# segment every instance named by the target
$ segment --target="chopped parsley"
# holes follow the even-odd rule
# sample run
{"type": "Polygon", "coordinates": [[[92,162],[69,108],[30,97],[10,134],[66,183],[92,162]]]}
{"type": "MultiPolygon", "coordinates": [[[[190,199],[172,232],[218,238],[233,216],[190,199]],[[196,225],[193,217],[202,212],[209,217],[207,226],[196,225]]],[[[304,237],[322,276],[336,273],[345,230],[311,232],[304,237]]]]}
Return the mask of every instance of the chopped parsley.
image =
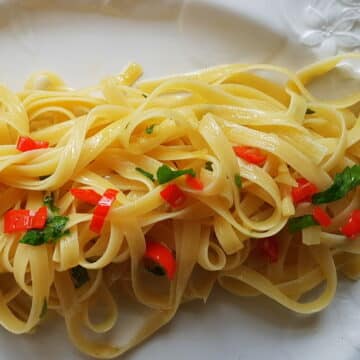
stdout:
{"type": "Polygon", "coordinates": [[[142,92],[142,95],[145,99],[149,96],[147,94],[143,93],[142,92]]]}
{"type": "Polygon", "coordinates": [[[47,243],[53,243],[65,235],[67,235],[70,233],[69,230],[64,230],[69,218],[65,216],[56,215],[47,219],[45,227],[42,229],[35,229],[27,231],[26,233],[20,241],[20,243],[36,246],[41,245],[47,243]]]}
{"type": "Polygon", "coordinates": [[[89,281],[89,277],[87,269],[83,268],[83,267],[79,265],[71,269],[71,275],[75,288],[79,288],[89,281]]]}
{"type": "Polygon", "coordinates": [[[46,195],[43,200],[44,205],[45,205],[53,212],[57,212],[59,210],[54,204],[54,199],[52,195],[46,195]]]}
{"type": "Polygon", "coordinates": [[[313,114],[316,112],[314,111],[309,108],[306,110],[306,114],[309,115],[313,114]]]}
{"type": "Polygon", "coordinates": [[[154,175],[150,173],[139,167],[136,167],[136,169],[134,169],[143,175],[148,178],[152,181],[154,182],[155,180],[154,175]]]}
{"type": "Polygon", "coordinates": [[[153,124],[151,125],[147,127],[146,126],[145,133],[149,135],[153,133],[154,128],[156,125],[157,124],[153,124]]]}
{"type": "Polygon", "coordinates": [[[288,228],[291,233],[294,233],[303,229],[309,227],[316,225],[318,225],[318,222],[314,219],[312,215],[304,215],[302,216],[289,219],[288,224],[288,228]]]}
{"type": "Polygon", "coordinates": [[[205,169],[209,171],[213,171],[213,163],[211,161],[207,161],[205,164],[205,169]]]}
{"type": "Polygon", "coordinates": [[[235,184],[236,184],[238,188],[242,188],[242,180],[240,175],[239,174],[235,174],[234,177],[235,184]]]}
{"type": "Polygon", "coordinates": [[[347,195],[347,193],[357,187],[360,183],[360,165],[355,165],[351,167],[346,167],[343,171],[335,176],[333,184],[326,190],[313,195],[312,200],[312,204],[322,204],[332,202],[340,199],[347,195]]]}
{"type": "Polygon", "coordinates": [[[166,165],[162,165],[157,171],[157,179],[159,183],[159,184],[163,184],[175,179],[183,175],[188,174],[194,177],[196,176],[194,169],[173,170],[168,166],[166,165]]]}

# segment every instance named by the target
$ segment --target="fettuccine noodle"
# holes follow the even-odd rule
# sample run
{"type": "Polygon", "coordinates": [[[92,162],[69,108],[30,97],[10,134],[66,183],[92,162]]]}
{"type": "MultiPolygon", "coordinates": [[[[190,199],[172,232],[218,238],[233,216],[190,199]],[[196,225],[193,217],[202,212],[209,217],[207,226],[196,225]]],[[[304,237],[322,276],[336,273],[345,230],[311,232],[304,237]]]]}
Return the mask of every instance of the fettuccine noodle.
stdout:
{"type": "Polygon", "coordinates": [[[114,358],[139,344],[173,318],[182,303],[196,299],[207,299],[216,283],[237,296],[254,296],[263,294],[297,313],[312,314],[327,307],[335,295],[338,270],[353,280],[360,276],[360,238],[349,239],[338,230],[353,210],[360,207],[360,189],[355,189],[342,199],[325,205],[326,211],[332,215],[332,225],[327,228],[313,226],[296,233],[287,231],[288,218],[309,213],[310,203],[294,205],[291,193],[298,177],[306,178],[322,192],[332,184],[334,176],[348,166],[360,164],[360,116],[356,107],[360,100],[360,91],[343,99],[324,101],[313,96],[307,87],[313,80],[326,74],[346,58],[357,58],[354,53],[325,60],[295,73],[286,69],[269,65],[225,65],[198,72],[151,81],[137,82],[143,70],[133,63],[119,75],[105,79],[97,86],[73,91],[55,74],[42,72],[31,76],[20,94],[15,94],[4,86],[0,86],[0,229],[4,226],[4,215],[11,209],[37,209],[43,206],[44,195],[52,194],[59,213],[70,218],[66,226],[69,232],[56,241],[36,246],[19,242],[25,233],[0,233],[0,325],[14,334],[29,333],[46,320],[45,307],[64,318],[70,340],[83,352],[96,358],[114,358]],[[172,169],[193,169],[204,187],[201,191],[189,188],[183,175],[173,180],[186,196],[186,202],[180,207],[170,207],[160,194],[168,184],[159,184],[135,169],[140,168],[153,175],[164,163],[172,169]],[[89,229],[94,208],[74,198],[70,188],[92,189],[102,195],[106,189],[117,189],[118,193],[99,235],[89,229]],[[147,272],[143,260],[148,240],[160,242],[175,252],[176,274],[172,281],[147,272]],[[259,166],[236,156],[232,148],[238,145],[255,147],[266,155],[265,165],[259,166]],[[278,260],[272,263],[258,249],[261,240],[276,236],[278,243],[278,260]],[[50,143],[48,148],[23,152],[17,151],[16,144],[20,135],[50,143]],[[88,281],[79,288],[74,285],[71,269],[80,266],[88,272],[88,281]],[[282,85],[258,76],[258,71],[272,72],[287,78],[282,85]],[[314,300],[302,301],[302,296],[321,284],[325,284],[314,300]],[[241,187],[233,178],[241,176],[241,187]]]}

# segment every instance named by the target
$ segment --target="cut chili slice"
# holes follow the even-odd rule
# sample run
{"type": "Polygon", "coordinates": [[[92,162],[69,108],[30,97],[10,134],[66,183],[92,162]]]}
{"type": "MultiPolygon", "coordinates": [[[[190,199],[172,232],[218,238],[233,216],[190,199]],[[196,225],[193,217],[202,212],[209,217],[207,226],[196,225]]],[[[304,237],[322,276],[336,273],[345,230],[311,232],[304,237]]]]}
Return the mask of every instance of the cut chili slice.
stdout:
{"type": "Polygon", "coordinates": [[[260,240],[259,248],[263,255],[269,259],[267,260],[271,263],[277,262],[279,258],[279,246],[278,241],[276,237],[271,237],[260,240]]]}
{"type": "Polygon", "coordinates": [[[100,194],[95,191],[91,189],[84,189],[74,188],[72,189],[71,190],[71,194],[77,199],[90,204],[93,205],[97,205],[101,199],[102,197],[100,194]]]}
{"type": "Polygon", "coordinates": [[[101,216],[93,215],[90,225],[90,230],[96,233],[101,233],[101,231],[104,225],[105,221],[105,217],[101,216]]]}
{"type": "Polygon", "coordinates": [[[331,225],[332,221],[330,217],[327,212],[320,207],[316,206],[313,209],[313,210],[312,214],[315,220],[323,227],[327,227],[331,225]]]}
{"type": "Polygon", "coordinates": [[[42,141],[34,140],[32,138],[24,136],[20,136],[17,143],[17,148],[18,150],[23,152],[40,149],[48,148],[50,143],[46,141],[42,141]]]}
{"type": "Polygon", "coordinates": [[[31,217],[31,229],[42,229],[45,227],[47,218],[47,208],[48,207],[44,206],[38,209],[34,216],[31,217]]]}
{"type": "Polygon", "coordinates": [[[265,163],[267,157],[266,155],[262,153],[260,149],[248,146],[234,146],[233,149],[236,155],[250,163],[261,166],[265,163]]]}
{"type": "Polygon", "coordinates": [[[204,186],[200,179],[199,179],[188,174],[187,176],[186,174],[186,182],[189,187],[195,190],[203,190],[204,186]]]}
{"type": "Polygon", "coordinates": [[[343,234],[349,238],[353,238],[360,234],[360,209],[357,209],[352,212],[346,224],[343,225],[340,230],[343,234]]]}
{"type": "Polygon", "coordinates": [[[171,280],[174,278],[176,270],[176,261],[172,251],[166,246],[158,242],[152,241],[148,241],[146,245],[146,251],[144,257],[145,265],[148,271],[152,272],[156,275],[162,275],[166,274],[169,280],[171,280]]]}
{"type": "Polygon", "coordinates": [[[311,198],[318,190],[316,185],[303,178],[300,178],[296,180],[298,184],[298,186],[293,188],[292,191],[292,195],[293,201],[295,205],[300,203],[302,202],[311,201],[311,198]]]}
{"type": "Polygon", "coordinates": [[[168,184],[160,193],[161,197],[174,208],[183,205],[186,199],[186,196],[184,192],[175,184],[168,184]]]}
{"type": "Polygon", "coordinates": [[[107,216],[110,210],[111,206],[115,200],[117,195],[118,191],[113,189],[107,189],[102,196],[100,200],[94,210],[93,216],[90,225],[90,229],[96,233],[100,233],[104,224],[106,216],[107,216]]]}
{"type": "Polygon", "coordinates": [[[31,220],[30,211],[25,209],[14,209],[7,211],[4,216],[4,232],[7,233],[11,233],[25,231],[29,229],[31,224],[31,220]]]}

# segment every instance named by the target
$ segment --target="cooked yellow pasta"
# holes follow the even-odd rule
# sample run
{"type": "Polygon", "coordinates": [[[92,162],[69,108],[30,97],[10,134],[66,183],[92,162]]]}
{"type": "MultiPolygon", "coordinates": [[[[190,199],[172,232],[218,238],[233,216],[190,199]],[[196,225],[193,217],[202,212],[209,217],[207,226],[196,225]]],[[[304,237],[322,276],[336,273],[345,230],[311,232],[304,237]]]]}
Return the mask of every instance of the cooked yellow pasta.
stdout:
{"type": "Polygon", "coordinates": [[[113,358],[136,346],[173,318],[182,302],[196,299],[207,299],[216,283],[237,296],[265,295],[295,312],[308,314],[323,310],[335,296],[338,270],[354,280],[360,273],[360,226],[353,216],[360,207],[360,180],[352,174],[347,191],[336,198],[316,202],[326,191],[341,191],[335,186],[345,171],[356,170],[360,157],[360,116],[355,107],[360,101],[360,91],[343,99],[324,101],[313,96],[307,87],[314,79],[325,75],[345,58],[360,58],[354,53],[326,60],[294,73],[286,69],[268,65],[224,65],[198,72],[150,81],[138,82],[143,70],[133,63],[119,75],[105,79],[97,86],[78,90],[69,89],[57,75],[50,73],[37,73],[31,76],[20,93],[15,94],[4,86],[0,86],[0,324],[14,334],[28,333],[45,321],[47,311],[54,311],[64,319],[70,339],[83,352],[96,358],[113,358]],[[156,265],[149,254],[149,243],[162,248],[174,268],[160,260],[156,265]],[[278,73],[287,79],[282,83],[273,82],[259,75],[257,71],[278,73]],[[325,286],[315,299],[302,302],[302,296],[325,282],[325,286]],[[300,192],[302,184],[317,189],[306,197],[300,192]],[[40,209],[47,213],[41,218],[40,209]]]}

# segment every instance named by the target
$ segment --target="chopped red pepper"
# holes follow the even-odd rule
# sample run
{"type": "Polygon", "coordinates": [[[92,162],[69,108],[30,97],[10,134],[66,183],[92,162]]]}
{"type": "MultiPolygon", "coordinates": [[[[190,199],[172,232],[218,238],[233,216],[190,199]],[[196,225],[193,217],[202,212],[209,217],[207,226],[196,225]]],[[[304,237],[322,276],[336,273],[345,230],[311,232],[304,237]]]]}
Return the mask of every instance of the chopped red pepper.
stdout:
{"type": "Polygon", "coordinates": [[[17,149],[20,151],[24,152],[32,150],[47,148],[49,147],[49,142],[45,141],[40,141],[31,139],[30,137],[20,136],[17,143],[17,149]]]}
{"type": "Polygon", "coordinates": [[[185,201],[186,200],[186,196],[184,192],[175,184],[168,184],[160,193],[161,197],[173,207],[178,207],[182,205],[185,201]]]}
{"type": "Polygon", "coordinates": [[[200,179],[197,178],[189,174],[186,177],[186,182],[189,187],[195,190],[203,190],[204,186],[200,179]]]}
{"type": "Polygon", "coordinates": [[[25,231],[29,229],[31,222],[31,220],[30,211],[25,209],[14,209],[6,212],[4,216],[4,232],[7,233],[11,233],[25,231]]]}
{"type": "Polygon", "coordinates": [[[161,275],[166,274],[169,280],[171,280],[174,278],[176,270],[176,261],[172,251],[166,246],[158,242],[148,241],[146,245],[146,251],[144,257],[146,267],[148,270],[156,275],[161,275]]]}
{"type": "Polygon", "coordinates": [[[90,226],[90,230],[96,233],[100,233],[104,225],[105,221],[105,217],[96,215],[93,215],[92,219],[91,220],[90,226]]]}
{"type": "Polygon", "coordinates": [[[295,205],[300,203],[303,202],[311,201],[311,197],[316,193],[318,192],[317,186],[314,184],[303,178],[300,178],[296,180],[298,184],[298,186],[297,187],[293,187],[292,191],[292,195],[293,201],[295,205]]]}
{"type": "Polygon", "coordinates": [[[258,240],[260,241],[259,248],[262,254],[267,257],[270,263],[273,263],[278,261],[279,257],[279,246],[278,241],[276,237],[270,237],[264,239],[258,240]]]}
{"type": "Polygon", "coordinates": [[[4,232],[7,233],[21,232],[26,231],[30,229],[40,229],[44,228],[46,223],[47,217],[47,210],[45,206],[40,208],[33,214],[30,210],[26,209],[14,209],[7,211],[4,217],[4,232]]]}
{"type": "Polygon", "coordinates": [[[38,209],[34,216],[31,217],[31,229],[43,229],[45,226],[47,218],[47,208],[48,207],[44,206],[38,209]]]}
{"type": "Polygon", "coordinates": [[[88,203],[92,205],[96,205],[100,202],[101,198],[102,198],[100,194],[95,191],[91,189],[84,189],[74,188],[72,189],[71,190],[71,194],[76,198],[84,202],[88,203]]]}
{"type": "Polygon", "coordinates": [[[344,235],[350,238],[354,238],[356,236],[360,234],[360,209],[357,209],[352,212],[347,222],[340,230],[344,235]]]}
{"type": "Polygon", "coordinates": [[[233,149],[236,155],[250,163],[261,166],[265,163],[267,157],[266,155],[262,153],[260,149],[249,146],[234,146],[233,149]]]}
{"type": "Polygon", "coordinates": [[[94,210],[93,216],[90,225],[90,229],[96,233],[100,233],[105,221],[106,216],[107,216],[113,202],[115,201],[118,191],[113,189],[107,189],[102,196],[100,200],[94,210]]]}
{"type": "Polygon", "coordinates": [[[330,217],[327,212],[320,207],[319,206],[315,206],[313,209],[313,210],[312,214],[315,220],[323,227],[327,227],[331,225],[332,221],[330,217]]]}

